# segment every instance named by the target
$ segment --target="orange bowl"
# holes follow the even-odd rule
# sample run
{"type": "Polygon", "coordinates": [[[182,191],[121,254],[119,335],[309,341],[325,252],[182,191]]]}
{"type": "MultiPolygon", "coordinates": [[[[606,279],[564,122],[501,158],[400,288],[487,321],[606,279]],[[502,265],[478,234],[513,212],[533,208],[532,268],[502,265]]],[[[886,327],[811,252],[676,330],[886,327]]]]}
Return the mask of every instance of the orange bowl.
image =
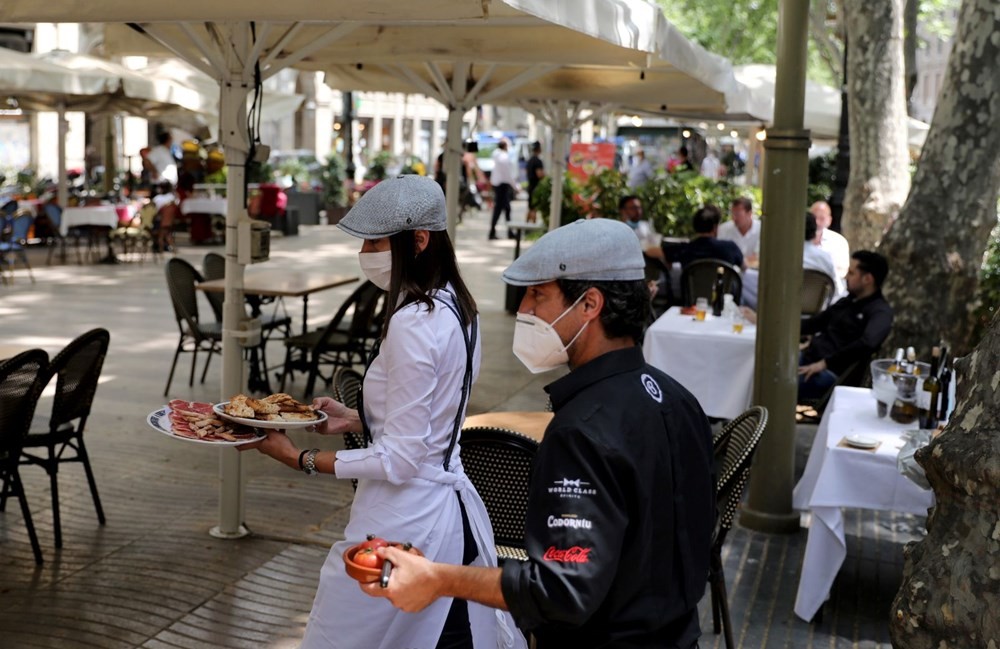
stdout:
{"type": "MultiPolygon", "coordinates": [[[[381,576],[381,569],[372,568],[360,565],[354,562],[354,556],[361,548],[361,542],[345,550],[342,555],[345,566],[345,570],[350,577],[362,583],[377,582],[381,576]]],[[[409,552],[418,556],[424,556],[417,548],[411,547],[409,552]]],[[[405,543],[395,542],[390,542],[388,546],[402,548],[405,543]]]]}

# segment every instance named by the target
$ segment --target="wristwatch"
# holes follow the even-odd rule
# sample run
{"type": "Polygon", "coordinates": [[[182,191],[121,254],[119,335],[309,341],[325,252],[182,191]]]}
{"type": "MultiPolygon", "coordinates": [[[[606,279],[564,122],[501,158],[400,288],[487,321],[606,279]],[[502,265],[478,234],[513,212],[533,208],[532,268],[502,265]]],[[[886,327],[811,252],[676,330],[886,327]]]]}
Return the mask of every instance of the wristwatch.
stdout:
{"type": "Polygon", "coordinates": [[[317,453],[319,452],[319,449],[313,449],[307,452],[303,463],[303,470],[307,475],[312,476],[318,473],[315,462],[317,453]]]}

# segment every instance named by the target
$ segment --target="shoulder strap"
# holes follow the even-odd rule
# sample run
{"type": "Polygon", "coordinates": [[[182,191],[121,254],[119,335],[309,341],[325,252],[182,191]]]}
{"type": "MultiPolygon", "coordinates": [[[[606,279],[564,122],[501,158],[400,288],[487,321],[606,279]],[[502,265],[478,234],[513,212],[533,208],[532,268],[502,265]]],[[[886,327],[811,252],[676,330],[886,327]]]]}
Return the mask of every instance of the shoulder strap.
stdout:
{"type": "Polygon", "coordinates": [[[466,369],[463,381],[460,403],[456,413],[451,437],[445,455],[443,465],[444,470],[448,471],[450,467],[450,459],[457,442],[466,406],[471,392],[475,341],[478,334],[478,321],[476,317],[470,317],[471,325],[471,335],[463,324],[461,315],[457,308],[457,299],[449,292],[442,289],[438,293],[443,292],[451,296],[454,301],[454,305],[435,295],[433,297],[451,311],[459,321],[460,329],[466,344],[466,369]]]}

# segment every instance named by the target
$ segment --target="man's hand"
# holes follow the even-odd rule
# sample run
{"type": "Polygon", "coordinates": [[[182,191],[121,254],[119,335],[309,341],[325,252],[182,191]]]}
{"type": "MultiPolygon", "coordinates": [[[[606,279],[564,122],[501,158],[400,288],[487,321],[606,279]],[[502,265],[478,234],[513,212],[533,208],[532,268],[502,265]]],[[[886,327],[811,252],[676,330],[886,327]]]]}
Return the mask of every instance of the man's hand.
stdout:
{"type": "Polygon", "coordinates": [[[822,359],[814,363],[801,366],[797,369],[800,376],[804,376],[804,380],[809,381],[811,377],[824,371],[828,368],[825,360],[822,359]]]}
{"type": "Polygon", "coordinates": [[[395,547],[386,547],[377,549],[379,556],[392,562],[393,566],[388,586],[383,589],[378,581],[359,585],[366,594],[375,597],[385,597],[396,607],[408,613],[419,612],[438,599],[436,572],[434,563],[423,557],[412,554],[395,547]]]}
{"type": "Polygon", "coordinates": [[[741,306],[740,309],[741,314],[745,320],[751,324],[756,325],[757,319],[757,315],[755,311],[746,306],[741,306]]]}

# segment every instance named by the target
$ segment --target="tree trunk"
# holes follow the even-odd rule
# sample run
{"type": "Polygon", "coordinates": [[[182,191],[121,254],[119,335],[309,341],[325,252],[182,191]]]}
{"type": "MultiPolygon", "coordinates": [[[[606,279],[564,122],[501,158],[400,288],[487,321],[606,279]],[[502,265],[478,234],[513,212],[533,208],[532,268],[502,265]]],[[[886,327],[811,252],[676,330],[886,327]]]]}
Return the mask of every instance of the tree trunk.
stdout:
{"type": "Polygon", "coordinates": [[[848,57],[849,124],[851,153],[851,168],[844,209],[843,232],[854,250],[874,248],[885,230],[896,217],[909,189],[909,179],[902,37],[903,0],[843,0],[848,57]]]}
{"type": "Polygon", "coordinates": [[[895,323],[886,348],[913,345],[925,356],[940,337],[946,340],[958,356],[970,350],[979,273],[991,230],[997,223],[997,194],[1000,183],[1000,79],[1000,20],[994,0],[965,0],[962,4],[951,56],[932,122],[917,169],[912,190],[895,225],[888,232],[880,248],[893,267],[884,290],[895,311],[895,323]]]}
{"type": "MultiPolygon", "coordinates": [[[[945,431],[915,455],[935,493],[936,505],[927,520],[928,536],[906,546],[903,582],[891,608],[890,633],[895,649],[945,649],[990,648],[1000,646],[1000,507],[1000,403],[995,396],[1000,379],[1000,316],[996,319],[976,350],[956,363],[957,406],[945,431]]],[[[974,0],[979,7],[994,0],[974,0]]]]}

